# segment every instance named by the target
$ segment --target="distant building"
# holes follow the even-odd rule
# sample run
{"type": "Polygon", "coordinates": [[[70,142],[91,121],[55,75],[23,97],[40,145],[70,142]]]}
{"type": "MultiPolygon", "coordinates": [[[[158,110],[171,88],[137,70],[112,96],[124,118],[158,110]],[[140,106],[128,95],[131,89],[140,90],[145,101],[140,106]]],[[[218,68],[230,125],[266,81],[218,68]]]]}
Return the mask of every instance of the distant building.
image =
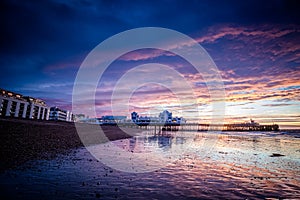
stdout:
{"type": "Polygon", "coordinates": [[[2,89],[0,89],[0,116],[5,117],[5,116],[10,117],[14,117],[31,119],[35,119],[48,120],[49,116],[49,109],[46,104],[43,100],[27,96],[24,96],[20,94],[12,92],[2,89]]]}
{"type": "Polygon", "coordinates": [[[173,122],[172,121],[172,113],[166,110],[163,111],[163,112],[159,114],[159,116],[160,122],[167,123],[173,122]]]}
{"type": "Polygon", "coordinates": [[[74,119],[72,112],[68,111],[69,110],[64,110],[57,107],[51,107],[50,109],[49,120],[62,121],[66,121],[70,122],[75,120],[74,119]]]}
{"type": "Polygon", "coordinates": [[[75,122],[79,122],[84,120],[89,117],[84,116],[86,115],[84,114],[74,114],[73,117],[74,115],[74,120],[75,122]]]}
{"type": "Polygon", "coordinates": [[[186,123],[186,120],[182,117],[176,117],[172,118],[172,123],[183,124],[181,123],[186,123]]]}
{"type": "Polygon", "coordinates": [[[117,116],[107,115],[105,116],[100,117],[102,118],[98,118],[99,122],[104,123],[117,123],[126,121],[127,117],[125,116],[117,116]]]}
{"type": "Polygon", "coordinates": [[[164,110],[164,111],[160,113],[158,117],[154,117],[142,116],[138,115],[138,113],[136,112],[132,112],[131,115],[131,121],[135,123],[171,123],[178,123],[176,124],[186,123],[186,120],[182,117],[177,117],[173,118],[172,115],[172,113],[166,110],[164,110]]]}
{"type": "Polygon", "coordinates": [[[138,120],[139,116],[137,113],[138,112],[132,112],[131,115],[132,122],[136,122],[138,120]]]}

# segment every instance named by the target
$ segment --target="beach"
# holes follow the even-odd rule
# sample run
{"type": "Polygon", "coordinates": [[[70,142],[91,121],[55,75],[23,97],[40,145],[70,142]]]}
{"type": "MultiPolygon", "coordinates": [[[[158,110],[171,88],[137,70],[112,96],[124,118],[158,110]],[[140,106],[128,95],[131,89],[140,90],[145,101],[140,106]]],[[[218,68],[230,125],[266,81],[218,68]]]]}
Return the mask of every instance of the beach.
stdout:
{"type": "MultiPolygon", "coordinates": [[[[58,154],[66,154],[72,149],[84,146],[83,145],[77,133],[75,125],[73,122],[54,121],[44,121],[8,118],[0,118],[0,131],[1,129],[0,139],[1,143],[0,148],[0,171],[16,167],[23,164],[28,161],[32,160],[45,159],[47,160],[55,158],[58,154]]],[[[115,126],[102,126],[102,129],[109,140],[114,140],[132,137],[115,126]]],[[[77,123],[77,127],[81,130],[86,130],[90,131],[96,129],[98,125],[84,124],[77,123]]],[[[141,130],[127,128],[133,133],[137,133],[141,130]]]]}
{"type": "MultiPolygon", "coordinates": [[[[83,146],[76,132],[74,123],[43,121],[45,122],[10,119],[2,119],[0,124],[5,133],[1,133],[1,160],[2,170],[0,174],[0,195],[6,199],[225,199],[300,199],[300,181],[300,131],[259,132],[206,132],[168,131],[156,133],[152,131],[141,131],[137,129],[130,129],[137,134],[132,137],[122,132],[119,128],[112,126],[102,127],[110,142],[92,144],[93,138],[88,148],[83,146]],[[137,162],[134,158],[140,158],[141,162],[137,162]]],[[[79,124],[79,129],[93,131],[95,125],[79,124]]]]}

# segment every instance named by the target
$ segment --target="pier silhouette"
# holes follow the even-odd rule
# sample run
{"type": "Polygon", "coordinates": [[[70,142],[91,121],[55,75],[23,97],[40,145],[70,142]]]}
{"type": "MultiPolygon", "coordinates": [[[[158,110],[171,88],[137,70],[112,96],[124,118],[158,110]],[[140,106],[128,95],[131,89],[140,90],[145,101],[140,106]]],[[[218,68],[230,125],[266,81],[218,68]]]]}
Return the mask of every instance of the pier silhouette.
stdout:
{"type": "Polygon", "coordinates": [[[257,123],[248,123],[226,124],[219,124],[197,123],[186,123],[182,124],[174,123],[117,123],[111,124],[113,123],[105,125],[117,125],[120,127],[125,127],[138,128],[148,130],[154,130],[154,132],[163,131],[217,131],[279,131],[279,126],[276,124],[265,125],[261,125],[257,123]]]}

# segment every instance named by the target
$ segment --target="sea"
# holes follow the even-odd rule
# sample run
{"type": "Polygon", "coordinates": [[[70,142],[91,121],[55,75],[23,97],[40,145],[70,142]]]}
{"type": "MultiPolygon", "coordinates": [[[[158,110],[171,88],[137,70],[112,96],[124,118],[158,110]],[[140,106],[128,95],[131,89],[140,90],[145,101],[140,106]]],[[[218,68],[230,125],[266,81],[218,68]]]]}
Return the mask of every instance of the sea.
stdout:
{"type": "Polygon", "coordinates": [[[19,167],[5,171],[0,174],[0,191],[1,199],[175,199],[300,199],[300,130],[283,130],[276,132],[187,132],[183,131],[154,133],[150,131],[145,131],[139,135],[128,139],[119,140],[97,145],[75,149],[67,155],[60,155],[51,160],[40,160],[30,161],[19,167]]]}

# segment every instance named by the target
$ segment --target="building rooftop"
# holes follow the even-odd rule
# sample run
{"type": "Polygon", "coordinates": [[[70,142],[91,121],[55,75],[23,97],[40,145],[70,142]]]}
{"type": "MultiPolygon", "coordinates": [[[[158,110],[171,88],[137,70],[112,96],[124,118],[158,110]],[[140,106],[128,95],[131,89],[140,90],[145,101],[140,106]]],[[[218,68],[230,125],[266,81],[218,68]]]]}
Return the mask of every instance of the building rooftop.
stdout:
{"type": "Polygon", "coordinates": [[[46,106],[46,105],[45,101],[40,99],[28,96],[25,96],[21,94],[13,92],[6,90],[0,88],[0,95],[5,97],[12,98],[23,101],[27,101],[27,102],[36,104],[44,106],[46,106]]]}

